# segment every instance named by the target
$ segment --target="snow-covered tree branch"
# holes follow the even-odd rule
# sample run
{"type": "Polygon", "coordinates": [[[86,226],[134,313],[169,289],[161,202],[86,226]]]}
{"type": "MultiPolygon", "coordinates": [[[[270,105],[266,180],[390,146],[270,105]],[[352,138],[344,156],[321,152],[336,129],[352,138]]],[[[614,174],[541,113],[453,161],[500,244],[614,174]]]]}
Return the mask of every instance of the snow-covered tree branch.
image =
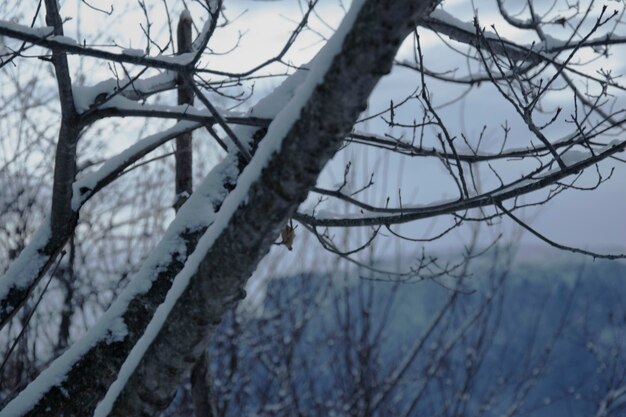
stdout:
{"type": "MultiPolygon", "coordinates": [[[[589,5],[585,12],[567,5],[562,15],[532,5],[518,13],[499,0],[495,9],[510,31],[504,34],[495,24],[484,28],[482,17],[461,18],[439,0],[354,0],[336,28],[318,16],[318,1],[301,2],[301,18],[274,56],[234,69],[219,64],[230,48],[215,44],[215,37],[236,23],[221,0],[196,1],[190,9],[176,10],[187,25],[175,35],[175,15],[163,1],[166,16],[157,32],[153,25],[154,7],[140,1],[137,9],[145,48],[123,47],[123,40],[70,36],[69,4],[45,0],[41,10],[27,7],[0,21],[0,77],[7,80],[6,103],[12,105],[28,95],[19,69],[47,65],[27,85],[42,85],[41,96],[54,99],[20,107],[30,135],[54,147],[53,155],[15,151],[2,160],[0,182],[25,153],[25,167],[50,160],[41,181],[50,189],[45,217],[38,218],[17,246],[0,259],[0,329],[6,332],[6,345],[19,341],[52,282],[65,282],[65,305],[58,344],[41,374],[15,384],[0,416],[156,415],[170,404],[181,381],[206,349],[222,318],[246,296],[246,282],[274,245],[293,250],[296,222],[326,250],[361,266],[356,256],[381,238],[420,243],[439,239],[468,224],[511,221],[548,245],[597,258],[626,258],[620,251],[603,251],[564,244],[536,229],[523,215],[523,209],[544,204],[563,192],[595,191],[611,178],[626,146],[624,98],[625,87],[616,73],[597,67],[596,62],[626,44],[626,36],[615,29],[623,27],[623,11],[589,5]],[[347,162],[337,170],[337,157],[354,148],[413,164],[419,169],[433,167],[441,179],[430,199],[401,188],[389,192],[387,173],[372,172],[347,162]],[[124,251],[134,266],[113,271],[112,295],[93,312],[83,313],[90,324],[81,339],[66,347],[78,284],[94,285],[109,261],[79,247],[91,242],[111,242],[114,261],[124,251]],[[485,85],[506,116],[502,121],[485,117],[482,129],[463,131],[451,125],[449,108],[485,85]],[[124,179],[175,154],[176,170],[168,166],[150,177],[162,186],[171,172],[185,172],[184,187],[177,186],[174,201],[141,199],[160,187],[148,185],[142,190],[128,187],[124,179]],[[139,222],[125,206],[130,201],[144,210],[139,218],[165,225],[166,211],[177,209],[161,236],[147,226],[139,235],[152,243],[139,252],[128,236],[139,222]],[[323,45],[307,64],[294,64],[288,58],[300,37],[315,36],[323,45]],[[433,218],[445,224],[426,237],[410,238],[400,227],[433,218]],[[401,97],[378,99],[381,84],[402,71],[401,97]],[[279,77],[282,82],[256,103],[255,86],[279,77]],[[208,165],[200,177],[192,177],[192,147],[194,159],[208,165]],[[42,114],[53,115],[55,126],[44,129],[36,121],[42,114]],[[364,230],[364,239],[342,239],[343,230],[364,230]],[[326,37],[310,23],[316,17],[331,33],[326,37]],[[184,159],[171,145],[174,139],[186,146],[184,159]],[[103,215],[108,202],[114,204],[110,222],[103,215]],[[175,46],[174,38],[186,38],[185,47],[175,46]],[[77,279],[77,264],[82,262],[82,280],[77,279]],[[172,92],[185,96],[174,103],[172,92]],[[104,151],[115,140],[114,152],[104,151]]],[[[397,276],[441,277],[463,268],[423,257],[420,266],[397,276]]],[[[410,352],[373,398],[373,410],[380,409],[415,358],[410,352]]],[[[86,3],[89,8],[107,22],[111,13],[86,3]]],[[[16,202],[0,200],[0,217],[16,202]]],[[[411,185],[431,182],[427,176],[410,178],[411,185]]],[[[19,144],[21,128],[7,136],[19,144]]],[[[5,352],[8,365],[17,342],[5,352]]],[[[459,339],[474,321],[459,327],[459,339]]],[[[409,352],[422,351],[422,340],[409,352]]],[[[240,46],[238,37],[230,49],[235,52],[240,46]]],[[[0,118],[16,117],[7,111],[0,118]]]]}

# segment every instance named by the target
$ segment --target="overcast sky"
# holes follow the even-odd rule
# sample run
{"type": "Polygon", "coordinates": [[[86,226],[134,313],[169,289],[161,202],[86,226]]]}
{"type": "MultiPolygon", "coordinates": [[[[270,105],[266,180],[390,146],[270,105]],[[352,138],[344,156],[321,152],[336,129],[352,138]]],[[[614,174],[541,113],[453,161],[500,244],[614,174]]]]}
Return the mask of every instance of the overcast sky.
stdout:
{"type": "MultiPolygon", "coordinates": [[[[615,168],[613,178],[598,189],[590,192],[569,191],[562,194],[541,208],[525,210],[525,218],[547,236],[561,243],[596,249],[622,247],[626,244],[626,217],[623,212],[626,205],[626,168],[616,161],[607,161],[600,166],[604,174],[615,168]]],[[[249,32],[243,37],[235,66],[261,62],[273,48],[281,45],[299,13],[294,1],[269,2],[249,1],[227,2],[229,13],[236,14],[246,9],[239,26],[249,28],[249,32]]],[[[512,133],[512,141],[520,146],[528,143],[529,136],[514,110],[487,84],[471,92],[460,104],[442,110],[448,129],[456,134],[477,134],[485,123],[489,137],[497,143],[501,134],[500,125],[506,120],[510,126],[518,127],[512,133]]],[[[438,191],[446,186],[437,182],[436,168],[424,169],[429,163],[422,159],[405,159],[402,174],[404,189],[410,183],[421,182],[418,186],[417,203],[437,199],[438,191]],[[423,175],[429,175],[425,182],[423,175]]],[[[403,98],[402,94],[416,86],[417,75],[406,70],[398,70],[380,84],[370,103],[370,109],[382,109],[394,98],[403,98]]],[[[482,26],[488,26],[494,23],[502,36],[528,44],[535,40],[505,24],[498,15],[494,1],[475,1],[482,26]]],[[[439,69],[445,69],[452,54],[442,52],[441,43],[428,31],[422,30],[425,63],[439,69]]],[[[304,63],[319,46],[319,36],[309,34],[289,56],[295,63],[304,63]]],[[[625,52],[624,48],[614,48],[613,56],[590,63],[594,70],[601,68],[613,69],[614,73],[623,73],[625,62],[618,58],[625,52]]],[[[463,89],[456,86],[446,86],[430,80],[435,103],[443,103],[462,93],[463,89]]],[[[461,0],[443,2],[446,10],[463,20],[470,21],[472,16],[472,2],[461,0]]],[[[322,1],[320,12],[331,26],[340,20],[342,13],[336,1],[322,1]]],[[[398,186],[397,173],[392,173],[386,178],[388,194],[394,195],[398,186]]],[[[555,137],[561,137],[559,130],[565,133],[571,131],[571,126],[564,123],[563,118],[551,129],[555,137]]],[[[572,95],[563,93],[562,97],[555,97],[552,104],[564,106],[572,104],[572,95]]],[[[334,169],[326,170],[340,177],[345,159],[340,155],[336,159],[334,169]]],[[[425,221],[411,226],[411,231],[417,232],[428,229],[432,222],[425,221]]],[[[330,35],[330,30],[313,18],[315,27],[324,35],[330,35]]],[[[457,235],[453,234],[439,243],[444,246],[457,239],[457,235]]],[[[535,237],[525,234],[524,242],[530,244],[539,243],[535,237]]],[[[385,129],[382,124],[374,122],[369,126],[375,130],[385,129]]],[[[407,43],[401,53],[409,53],[411,45],[407,43]]],[[[394,159],[389,164],[397,168],[400,162],[394,159]]],[[[619,7],[616,2],[604,2],[610,6],[619,7]]],[[[626,29],[622,26],[622,35],[626,35],[626,29]]],[[[442,169],[439,178],[446,177],[442,169]]],[[[553,36],[559,36],[558,27],[553,36]]],[[[497,230],[486,231],[495,235],[497,230]]]]}
{"type": "MultiPolygon", "coordinates": [[[[614,161],[607,161],[600,166],[605,174],[615,167],[613,179],[592,192],[568,191],[539,209],[530,209],[523,212],[525,218],[547,236],[561,243],[595,249],[625,247],[626,218],[623,211],[626,206],[626,168],[614,161]]],[[[224,56],[212,56],[205,64],[214,69],[239,72],[253,67],[279,51],[302,14],[300,2],[292,0],[257,1],[247,0],[226,0],[226,10],[232,24],[216,33],[209,46],[217,53],[232,51],[224,56]]],[[[401,187],[404,200],[422,204],[451,196],[448,191],[450,183],[436,161],[393,157],[384,160],[371,153],[359,154],[353,151],[338,155],[322,177],[323,182],[340,182],[344,164],[349,160],[355,164],[355,171],[360,165],[362,181],[366,181],[373,166],[384,167],[384,175],[378,172],[371,193],[383,202],[386,196],[396,197],[401,187]]],[[[486,124],[486,140],[498,146],[501,135],[500,125],[507,121],[513,128],[509,144],[528,145],[529,134],[509,104],[499,96],[491,86],[485,84],[475,89],[459,103],[440,111],[451,134],[477,135],[486,124]]],[[[117,43],[124,47],[143,48],[145,42],[137,23],[137,12],[126,12],[124,3],[113,2],[115,12],[112,19],[82,6],[80,11],[64,10],[64,14],[75,18],[74,35],[71,29],[65,33],[81,38],[106,24],[117,43]]],[[[304,33],[285,59],[295,65],[306,63],[323,44],[325,37],[329,37],[343,16],[343,7],[349,7],[349,1],[321,0],[316,15],[311,17],[311,25],[315,30],[304,33]]],[[[464,21],[471,21],[474,7],[478,10],[481,24],[486,27],[495,22],[500,35],[528,44],[533,41],[528,34],[512,29],[499,18],[494,0],[446,0],[444,9],[464,21]]],[[[369,113],[385,108],[391,99],[398,101],[419,85],[417,74],[400,68],[381,82],[371,99],[369,113]]],[[[444,69],[459,66],[454,57],[431,32],[420,30],[425,63],[435,69],[444,69]]],[[[444,85],[429,79],[434,104],[442,104],[464,92],[463,87],[444,85]]],[[[612,68],[615,74],[624,70],[624,62],[618,58],[626,50],[615,48],[613,56],[592,62],[593,69],[612,68]]],[[[430,230],[435,231],[444,222],[428,220],[412,224],[404,229],[416,237],[430,230]]],[[[165,37],[165,13],[153,2],[151,14],[156,30],[161,26],[160,35],[165,37]]],[[[260,94],[268,91],[280,81],[272,79],[257,82],[255,91],[260,94]]],[[[379,133],[402,134],[397,131],[389,131],[380,121],[372,121],[367,127],[379,133]]],[[[572,129],[561,120],[550,129],[554,137],[560,137],[559,130],[565,134],[572,129]]],[[[454,233],[434,245],[441,248],[457,242],[460,233],[454,233]]],[[[566,106],[571,105],[571,95],[565,94],[548,104],[566,106]]],[[[504,174],[517,175],[518,165],[510,164],[503,170],[504,174]]],[[[411,54],[412,45],[408,41],[401,51],[401,55],[411,54]]],[[[486,237],[500,233],[499,227],[484,231],[486,237]]],[[[536,238],[526,234],[523,241],[530,244],[538,243],[536,238]]],[[[284,72],[284,67],[273,66],[269,72],[284,72]]],[[[93,2],[107,10],[111,2],[93,2]]],[[[604,1],[611,7],[624,7],[618,2],[604,1]]],[[[86,81],[92,83],[101,80],[95,77],[86,81]]],[[[107,69],[99,68],[104,79],[107,69]]],[[[202,15],[192,7],[193,16],[202,15]]],[[[203,24],[196,17],[194,23],[199,26],[203,24]]],[[[177,16],[179,10],[172,9],[172,14],[177,16]]],[[[558,26],[552,35],[559,36],[558,26]]],[[[102,43],[108,40],[106,36],[101,36],[102,43]]]]}

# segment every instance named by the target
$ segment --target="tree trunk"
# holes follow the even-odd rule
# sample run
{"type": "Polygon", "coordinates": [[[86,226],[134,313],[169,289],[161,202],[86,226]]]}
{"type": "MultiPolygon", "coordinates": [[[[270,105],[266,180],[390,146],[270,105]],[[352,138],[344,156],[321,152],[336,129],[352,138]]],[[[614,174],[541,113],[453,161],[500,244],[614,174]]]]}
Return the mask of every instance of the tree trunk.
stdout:
{"type": "Polygon", "coordinates": [[[217,417],[217,413],[214,393],[210,371],[210,358],[208,350],[205,349],[203,353],[193,366],[191,373],[191,390],[195,417],[217,417]]]}
{"type": "MultiPolygon", "coordinates": [[[[142,338],[136,347],[138,353],[147,348],[138,365],[127,361],[120,375],[124,387],[114,403],[112,416],[154,416],[169,403],[182,376],[197,360],[224,314],[245,296],[244,286],[260,260],[268,251],[282,228],[314,185],[322,168],[338,149],[359,115],[366,107],[368,98],[379,79],[389,71],[400,44],[413,29],[418,19],[430,12],[438,1],[393,0],[383,1],[370,0],[362,7],[338,54],[330,48],[331,55],[321,58],[309,73],[311,93],[301,86],[299,93],[308,96],[294,99],[283,113],[292,114],[297,111],[298,100],[306,101],[297,118],[285,134],[281,130],[291,123],[288,115],[276,117],[254,159],[236,188],[226,200],[218,216],[220,223],[209,228],[171,290],[161,312],[168,315],[163,324],[153,320],[146,333],[158,332],[155,339],[142,338]],[[124,381],[130,371],[130,379],[124,381]]],[[[112,390],[103,403],[108,404],[118,395],[112,390]]],[[[107,410],[105,406],[101,410],[104,416],[107,410]]]]}
{"type": "MultiPolygon", "coordinates": [[[[192,176],[193,172],[192,137],[192,132],[182,134],[176,138],[176,149],[175,153],[176,167],[176,183],[174,208],[177,210],[191,194],[193,187],[192,176]]],[[[192,50],[192,31],[191,33],[192,21],[189,13],[186,9],[181,15],[177,29],[178,54],[189,52],[192,50]]],[[[184,104],[193,105],[193,91],[189,85],[186,77],[179,77],[178,94],[178,105],[184,104]]]]}

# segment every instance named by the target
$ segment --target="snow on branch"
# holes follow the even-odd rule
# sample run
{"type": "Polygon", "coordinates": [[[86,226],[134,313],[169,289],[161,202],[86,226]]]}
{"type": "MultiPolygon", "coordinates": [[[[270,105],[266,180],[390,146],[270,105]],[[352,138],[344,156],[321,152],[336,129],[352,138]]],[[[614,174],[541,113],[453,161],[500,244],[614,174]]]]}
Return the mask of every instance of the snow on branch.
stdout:
{"type": "Polygon", "coordinates": [[[197,52],[192,52],[174,56],[150,56],[137,54],[136,51],[128,51],[116,53],[80,45],[75,40],[65,36],[58,36],[50,35],[51,31],[50,27],[31,28],[27,26],[8,21],[0,20],[0,34],[12,38],[28,42],[32,44],[55,50],[63,51],[67,53],[103,59],[115,62],[131,64],[176,71],[184,71],[196,58],[197,52]]]}
{"type": "MultiPolygon", "coordinates": [[[[25,415],[30,412],[36,415],[37,410],[52,407],[64,409],[70,400],[78,401],[79,397],[89,397],[89,402],[102,397],[106,391],[85,390],[82,385],[75,386],[68,375],[74,373],[82,374],[109,369],[118,369],[125,358],[119,356],[120,347],[109,345],[113,341],[124,342],[127,352],[135,344],[156,308],[163,300],[164,294],[150,292],[154,286],[171,285],[174,272],[180,269],[195,247],[198,238],[214,220],[214,211],[221,206],[227,192],[223,184],[236,184],[239,173],[236,154],[231,154],[208,174],[204,181],[185,203],[159,243],[126,288],[107,312],[83,339],[69,349],[47,369],[3,411],[9,416],[25,415]],[[117,352],[116,358],[109,357],[104,353],[108,348],[117,352]],[[131,331],[123,324],[130,321],[139,327],[131,331]],[[60,392],[72,393],[71,399],[64,395],[58,399],[54,396],[60,392]],[[137,305],[143,306],[137,311],[137,305]]],[[[79,207],[87,201],[94,191],[101,188],[131,163],[165,140],[200,125],[184,121],[163,132],[146,138],[111,159],[96,171],[77,181],[74,185],[75,195],[74,206],[79,207]]],[[[309,73],[306,67],[290,76],[270,94],[258,102],[250,111],[250,116],[272,118],[292,99],[296,90],[309,73]]],[[[248,142],[258,129],[252,126],[236,128],[237,135],[248,142]]],[[[116,376],[117,372],[99,376],[106,389],[116,376]]]]}
{"type": "Polygon", "coordinates": [[[113,415],[153,413],[170,398],[176,386],[174,375],[180,376],[189,365],[182,359],[189,355],[200,355],[205,343],[226,310],[243,297],[243,286],[261,258],[273,243],[281,228],[314,185],[323,166],[338,149],[360,114],[379,78],[390,70],[393,58],[416,18],[427,12],[434,3],[392,2],[384,6],[375,1],[367,1],[359,11],[360,2],[355,2],[335,34],[320,53],[304,84],[298,88],[295,96],[272,122],[253,159],[241,175],[236,188],[225,200],[214,223],[207,231],[175,281],[173,287],[145,334],[146,338],[136,345],[121,373],[120,378],[101,405],[97,415],[108,415],[111,406],[113,415]],[[201,321],[189,319],[193,317],[203,317],[201,321]],[[322,113],[328,117],[318,117],[322,113]]]}
{"type": "MultiPolygon", "coordinates": [[[[626,44],[626,36],[621,36],[615,33],[609,33],[590,38],[583,41],[571,39],[562,40],[547,36],[545,40],[528,44],[519,44],[509,40],[490,30],[484,30],[482,42],[488,42],[495,53],[506,53],[508,57],[514,60],[526,60],[533,55],[536,59],[553,58],[555,53],[577,48],[590,48],[615,44],[626,44]]],[[[420,23],[425,27],[461,43],[475,45],[477,41],[474,23],[470,21],[463,21],[442,9],[438,9],[420,23]]]]}

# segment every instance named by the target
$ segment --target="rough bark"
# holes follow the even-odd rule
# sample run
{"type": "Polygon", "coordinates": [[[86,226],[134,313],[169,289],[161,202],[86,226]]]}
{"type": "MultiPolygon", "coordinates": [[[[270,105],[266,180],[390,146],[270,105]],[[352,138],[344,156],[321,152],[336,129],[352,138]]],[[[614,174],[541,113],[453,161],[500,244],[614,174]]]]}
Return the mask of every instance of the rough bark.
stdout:
{"type": "MultiPolygon", "coordinates": [[[[71,208],[72,186],[76,173],[76,147],[80,130],[78,115],[75,108],[71,84],[71,78],[66,53],[53,50],[51,59],[55,69],[61,109],[61,124],[56,151],[51,216],[51,228],[52,236],[59,236],[59,240],[67,241],[69,235],[68,230],[76,220],[71,208]]],[[[63,36],[63,22],[58,9],[59,3],[55,0],[45,0],[47,25],[54,27],[54,36],[63,36]]]]}
{"type": "MultiPolygon", "coordinates": [[[[176,169],[175,182],[176,182],[174,206],[176,210],[180,207],[192,192],[192,175],[193,171],[192,154],[192,134],[190,132],[182,134],[176,138],[176,146],[175,155],[176,169]]],[[[192,30],[191,32],[192,21],[188,13],[183,13],[180,18],[177,29],[177,36],[178,54],[189,52],[192,50],[192,30]]],[[[193,105],[193,91],[189,85],[185,77],[179,77],[178,96],[178,104],[193,105]]]]}
{"type": "Polygon", "coordinates": [[[372,1],[365,2],[344,42],[342,50],[334,59],[323,81],[315,90],[297,120],[283,140],[281,149],[273,157],[249,190],[247,202],[239,206],[203,257],[198,269],[173,308],[158,335],[151,345],[115,403],[112,416],[154,416],[169,403],[182,376],[199,357],[225,312],[245,296],[244,285],[260,260],[267,252],[281,229],[314,185],[322,168],[337,150],[360,113],[365,109],[369,95],[380,78],[390,70],[393,59],[402,41],[413,29],[418,19],[428,14],[439,1],[392,0],[372,1]]]}
{"type": "Polygon", "coordinates": [[[203,353],[193,366],[190,377],[191,383],[191,391],[195,417],[218,417],[216,406],[215,399],[210,371],[210,357],[207,349],[203,353]]]}

